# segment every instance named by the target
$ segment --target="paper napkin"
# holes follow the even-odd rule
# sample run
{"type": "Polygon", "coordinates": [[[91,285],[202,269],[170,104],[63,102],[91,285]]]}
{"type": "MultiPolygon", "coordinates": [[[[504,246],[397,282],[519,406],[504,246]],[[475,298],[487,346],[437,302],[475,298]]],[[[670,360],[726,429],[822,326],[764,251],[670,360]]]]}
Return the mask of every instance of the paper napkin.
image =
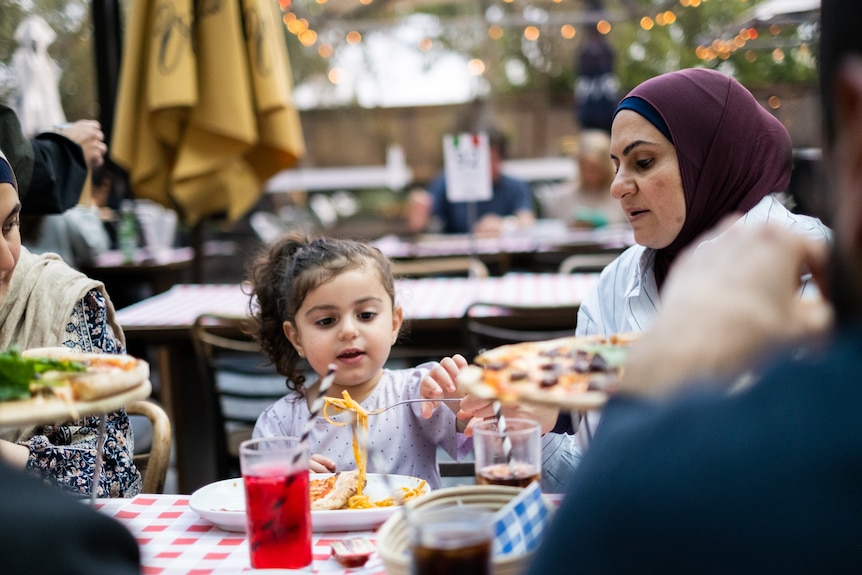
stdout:
{"type": "Polygon", "coordinates": [[[493,553],[495,557],[528,553],[536,549],[541,540],[542,536],[550,521],[548,509],[542,497],[541,489],[538,482],[533,482],[494,515],[494,532],[493,553]]]}

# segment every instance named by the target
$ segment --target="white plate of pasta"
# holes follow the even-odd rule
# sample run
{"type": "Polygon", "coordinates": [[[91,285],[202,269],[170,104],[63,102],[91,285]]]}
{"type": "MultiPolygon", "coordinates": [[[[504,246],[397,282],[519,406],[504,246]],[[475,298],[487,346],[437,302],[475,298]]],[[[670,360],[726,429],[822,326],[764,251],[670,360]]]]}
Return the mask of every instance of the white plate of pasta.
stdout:
{"type": "MultiPolygon", "coordinates": [[[[364,508],[355,508],[332,510],[312,510],[312,525],[315,532],[366,530],[375,529],[389,518],[398,508],[392,500],[392,494],[383,475],[368,473],[364,493],[375,506],[364,508]]],[[[206,520],[227,531],[245,532],[246,528],[244,485],[241,477],[214,482],[201,488],[193,493],[189,501],[190,508],[206,520]]],[[[394,488],[403,489],[409,499],[431,491],[423,479],[402,475],[389,475],[388,479],[394,488]]],[[[311,479],[325,478],[331,474],[311,474],[311,479]]]]}

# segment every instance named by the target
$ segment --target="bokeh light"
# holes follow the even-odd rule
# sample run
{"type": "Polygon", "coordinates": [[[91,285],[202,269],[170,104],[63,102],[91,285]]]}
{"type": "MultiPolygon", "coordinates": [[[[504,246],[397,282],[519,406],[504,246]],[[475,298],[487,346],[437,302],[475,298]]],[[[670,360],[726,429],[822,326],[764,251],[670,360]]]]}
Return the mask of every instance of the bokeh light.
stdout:
{"type": "Polygon", "coordinates": [[[304,46],[309,47],[315,44],[317,40],[317,33],[312,30],[305,30],[298,35],[299,40],[304,46]]]}
{"type": "Polygon", "coordinates": [[[341,68],[335,67],[330,70],[328,74],[328,78],[331,83],[336,85],[342,82],[343,78],[343,72],[341,68]]]}
{"type": "Polygon", "coordinates": [[[479,76],[483,74],[485,70],[485,65],[483,61],[479,59],[473,59],[468,62],[467,67],[469,73],[475,76],[479,76]]]}

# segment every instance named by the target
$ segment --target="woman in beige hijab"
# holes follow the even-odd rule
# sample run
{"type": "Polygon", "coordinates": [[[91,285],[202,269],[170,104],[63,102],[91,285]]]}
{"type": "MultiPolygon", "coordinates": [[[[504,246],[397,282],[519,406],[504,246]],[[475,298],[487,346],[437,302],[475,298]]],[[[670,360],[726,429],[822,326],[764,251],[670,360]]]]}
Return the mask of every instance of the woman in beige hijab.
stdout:
{"type": "MultiPolygon", "coordinates": [[[[74,270],[54,254],[34,255],[21,246],[20,225],[20,205],[15,177],[5,155],[0,151],[0,313],[0,350],[15,346],[21,349],[49,346],[63,346],[86,352],[124,353],[125,349],[124,335],[114,316],[114,308],[102,284],[74,270]]],[[[83,494],[91,493],[98,435],[98,417],[90,417],[74,422],[12,431],[4,430],[0,444],[0,459],[66,490],[83,494]]],[[[141,487],[141,476],[132,461],[133,441],[131,426],[127,414],[122,410],[106,415],[106,438],[97,495],[101,497],[129,497],[137,494],[141,487]]]]}

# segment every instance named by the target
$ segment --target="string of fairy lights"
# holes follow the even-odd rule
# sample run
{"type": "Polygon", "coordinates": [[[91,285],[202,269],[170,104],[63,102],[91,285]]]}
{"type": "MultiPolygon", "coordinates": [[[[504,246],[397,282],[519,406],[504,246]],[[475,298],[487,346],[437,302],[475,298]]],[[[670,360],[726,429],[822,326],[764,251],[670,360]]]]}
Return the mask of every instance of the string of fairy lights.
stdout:
{"type": "MultiPolygon", "coordinates": [[[[574,40],[579,32],[575,22],[582,12],[548,12],[552,16],[541,26],[516,18],[510,18],[505,22],[493,22],[488,25],[487,34],[491,40],[502,40],[506,28],[521,27],[524,39],[529,42],[537,42],[545,30],[552,29],[552,25],[557,24],[557,33],[565,40],[574,40]]],[[[313,29],[308,19],[297,14],[292,0],[279,0],[283,22],[287,30],[296,37],[303,46],[316,49],[319,56],[327,60],[335,54],[335,47],[331,42],[320,42],[321,35],[313,29]]],[[[716,38],[710,43],[699,45],[695,48],[695,56],[706,63],[720,59],[725,60],[761,36],[756,27],[744,27],[729,39],[716,38]]],[[[641,16],[639,26],[646,31],[673,25],[677,21],[680,11],[697,9],[709,0],[680,0],[671,7],[655,13],[641,16]]],[[[362,26],[357,22],[352,29],[344,33],[343,41],[350,45],[357,45],[363,42],[362,26]]],[[[613,27],[611,18],[589,21],[601,35],[608,35],[613,27]]],[[[485,66],[481,60],[473,59],[468,64],[469,71],[477,75],[483,73],[485,66]]],[[[417,48],[426,53],[434,47],[434,40],[428,36],[418,42],[417,48]]],[[[783,49],[777,46],[771,52],[772,61],[781,62],[785,56],[783,49]]],[[[745,59],[752,62],[758,58],[757,51],[749,49],[744,52],[745,59]]],[[[766,32],[777,37],[782,31],[780,26],[772,24],[766,32]]],[[[373,4],[374,0],[355,0],[359,5],[366,6],[373,4]]],[[[330,81],[337,82],[338,70],[330,73],[330,81]]],[[[502,0],[501,5],[512,4],[517,0],[502,0]]],[[[323,6],[329,0],[315,0],[316,4],[323,6]]],[[[799,48],[804,52],[810,50],[804,42],[799,48]]],[[[561,4],[564,0],[550,0],[554,4],[561,4]]],[[[738,0],[745,3],[749,0],[738,0]]]]}

